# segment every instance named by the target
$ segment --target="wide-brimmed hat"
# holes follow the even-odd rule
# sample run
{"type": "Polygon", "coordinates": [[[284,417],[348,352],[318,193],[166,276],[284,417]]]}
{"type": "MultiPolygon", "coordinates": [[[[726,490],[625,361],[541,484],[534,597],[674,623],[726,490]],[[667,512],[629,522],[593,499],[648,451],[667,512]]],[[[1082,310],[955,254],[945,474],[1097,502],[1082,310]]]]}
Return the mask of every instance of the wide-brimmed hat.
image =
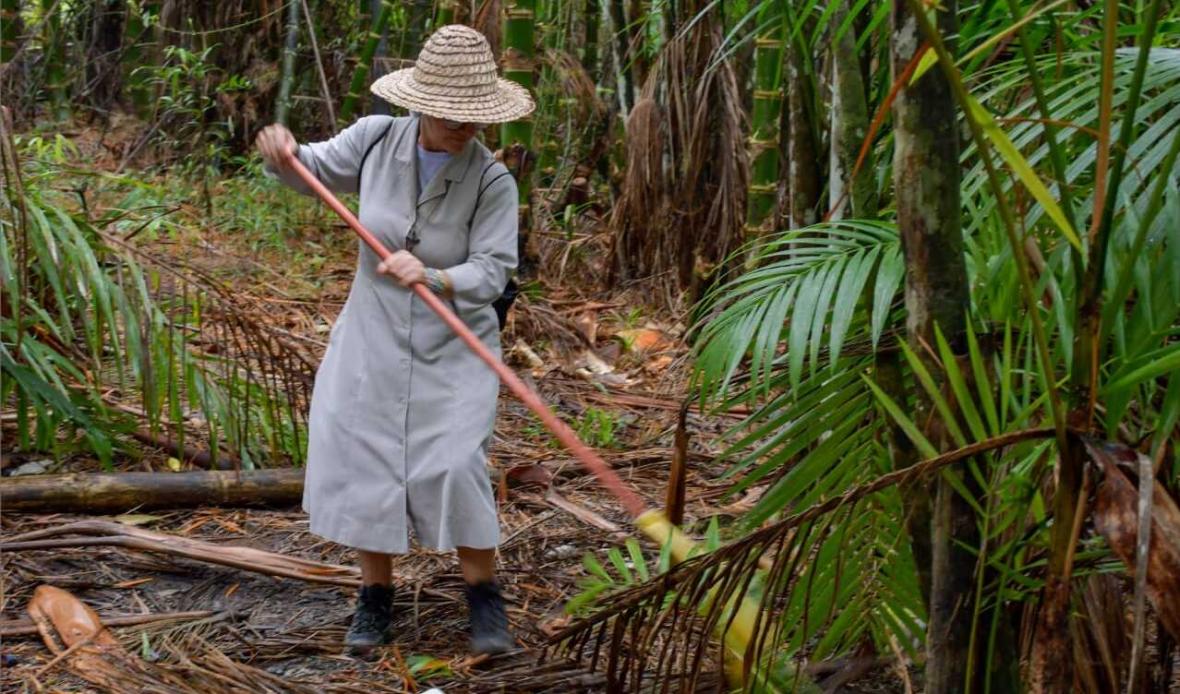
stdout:
{"type": "Polygon", "coordinates": [[[526,116],[534,110],[535,105],[527,90],[515,83],[498,76],[496,63],[487,40],[480,32],[464,25],[447,25],[434,32],[423,47],[414,66],[387,74],[375,81],[370,88],[373,93],[394,104],[424,114],[454,121],[486,124],[507,122],[526,116]]]}

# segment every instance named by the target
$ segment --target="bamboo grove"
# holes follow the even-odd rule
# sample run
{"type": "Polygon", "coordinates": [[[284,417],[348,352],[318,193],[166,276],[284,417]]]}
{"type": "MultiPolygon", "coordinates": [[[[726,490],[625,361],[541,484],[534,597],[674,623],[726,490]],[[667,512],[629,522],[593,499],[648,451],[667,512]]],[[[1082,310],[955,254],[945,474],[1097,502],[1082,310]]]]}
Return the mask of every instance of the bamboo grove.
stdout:
{"type": "MultiPolygon", "coordinates": [[[[289,122],[303,140],[321,138],[379,106],[366,93],[369,80],[413,57],[433,26],[469,23],[489,36],[506,76],[532,89],[540,105],[533,117],[484,134],[520,180],[524,276],[538,271],[539,247],[568,218],[596,205],[606,210],[604,284],[646,282],[661,302],[691,307],[692,397],[708,408],[749,412],[725,438],[731,496],[756,491],[757,502],[692,561],[650,572],[638,546],[599,576],[553,651],[603,661],[616,689],[691,690],[705,663],[728,662],[733,681],[756,691],[811,690],[805,664],[853,654],[918,662],[924,691],[1164,691],[1180,631],[1180,512],[1176,511],[1180,403],[1180,10],[1166,2],[767,0],[580,0],[188,2],[4,2],[0,79],[19,132],[49,131],[67,117],[107,123],[119,111],[150,125],[120,156],[120,169],[143,153],[197,182],[250,170],[249,139],[269,121],[289,122]],[[725,653],[717,638],[744,597],[757,599],[763,611],[745,653],[725,653]]],[[[3,405],[21,418],[22,447],[61,448],[65,429],[82,433],[68,444],[109,456],[139,428],[192,439],[247,465],[301,458],[303,408],[314,362],[286,336],[261,329],[214,281],[157,265],[118,221],[73,214],[35,162],[51,156],[52,138],[15,138],[5,129],[3,405]],[[139,397],[136,408],[111,406],[112,389],[139,397]]]]}

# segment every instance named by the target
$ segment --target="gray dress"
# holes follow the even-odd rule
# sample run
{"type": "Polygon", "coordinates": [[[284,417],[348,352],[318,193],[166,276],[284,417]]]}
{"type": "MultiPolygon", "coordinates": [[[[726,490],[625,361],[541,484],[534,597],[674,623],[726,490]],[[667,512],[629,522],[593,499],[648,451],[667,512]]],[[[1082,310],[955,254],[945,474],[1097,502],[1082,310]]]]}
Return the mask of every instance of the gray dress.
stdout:
{"type": "MultiPolygon", "coordinates": [[[[420,299],[388,277],[375,274],[379,256],[360,242],[356,275],[346,303],[331,331],[328,348],[318,371],[310,411],[308,458],[303,502],[314,534],[345,545],[374,552],[403,553],[409,550],[409,527],[421,546],[445,551],[456,547],[493,548],[500,541],[495,503],[486,468],[487,450],[494,424],[499,380],[420,299]]],[[[300,146],[299,158],[331,191],[359,193],[359,220],[391,250],[404,249],[412,225],[419,240],[411,250],[428,267],[445,269],[454,283],[454,298],[447,303],[493,352],[500,355],[498,320],[490,303],[500,295],[517,262],[518,195],[515,181],[482,144],[473,140],[419,192],[416,151],[418,118],[364,117],[329,141],[300,146]]],[[[309,192],[292,172],[278,176],[294,189],[309,192]]]]}

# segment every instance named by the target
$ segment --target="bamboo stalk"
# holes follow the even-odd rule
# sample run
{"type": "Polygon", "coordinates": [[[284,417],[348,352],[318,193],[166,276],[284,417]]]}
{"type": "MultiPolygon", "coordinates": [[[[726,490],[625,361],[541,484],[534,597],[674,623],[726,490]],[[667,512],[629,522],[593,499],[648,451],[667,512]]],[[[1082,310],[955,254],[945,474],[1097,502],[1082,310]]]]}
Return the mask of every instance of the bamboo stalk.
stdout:
{"type": "MultiPolygon", "coordinates": [[[[535,261],[529,255],[529,234],[532,222],[530,203],[534,152],[534,123],[532,114],[505,124],[501,127],[501,146],[505,152],[504,160],[516,179],[519,196],[519,246],[518,250],[520,269],[527,273],[535,261]]],[[[510,0],[506,9],[505,32],[505,49],[502,57],[504,78],[516,82],[533,94],[534,90],[535,26],[535,14],[536,0],[510,0]]]]}
{"type": "MultiPolygon", "coordinates": [[[[535,0],[510,0],[506,11],[504,65],[504,78],[517,83],[532,92],[534,88],[535,32],[535,0]]],[[[515,144],[523,145],[528,151],[532,149],[533,120],[531,116],[523,118],[502,125],[502,142],[505,147],[515,144]]],[[[528,180],[518,180],[522,204],[528,200],[529,184],[528,180]]]]}
{"type": "Polygon", "coordinates": [[[299,17],[301,3],[296,0],[288,0],[286,24],[286,34],[285,45],[282,59],[281,78],[275,117],[276,122],[285,126],[288,122],[295,71],[295,55],[298,47],[299,17]]]}
{"type": "Polygon", "coordinates": [[[352,115],[365,90],[368,74],[379,43],[386,30],[391,12],[391,4],[390,0],[386,0],[381,3],[380,8],[374,17],[353,74],[348,93],[341,107],[340,117],[343,122],[348,122],[352,115]]]}
{"type": "Polygon", "coordinates": [[[454,24],[456,23],[461,11],[461,4],[460,0],[439,0],[435,25],[439,27],[454,24]]]}
{"type": "Polygon", "coordinates": [[[69,117],[68,90],[65,65],[65,39],[61,21],[62,3],[55,0],[42,0],[40,9],[47,14],[43,27],[42,41],[45,52],[46,85],[50,94],[54,116],[59,120],[69,117]]]}
{"type": "Polygon", "coordinates": [[[754,66],[754,84],[751,133],[748,146],[751,174],[747,192],[747,215],[745,233],[748,239],[763,236],[773,231],[776,225],[779,175],[780,124],[783,100],[783,80],[784,18],[779,3],[768,3],[760,13],[759,22],[762,29],[755,43],[754,66]]]}

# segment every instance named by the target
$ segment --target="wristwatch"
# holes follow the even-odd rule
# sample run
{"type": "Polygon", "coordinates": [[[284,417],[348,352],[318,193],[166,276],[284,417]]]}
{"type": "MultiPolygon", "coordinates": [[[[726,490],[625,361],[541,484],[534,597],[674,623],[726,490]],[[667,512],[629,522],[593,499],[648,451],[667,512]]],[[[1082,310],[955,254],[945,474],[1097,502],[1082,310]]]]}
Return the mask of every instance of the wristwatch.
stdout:
{"type": "Polygon", "coordinates": [[[450,283],[445,271],[433,268],[426,268],[425,273],[425,285],[435,294],[441,296],[448,296],[450,289],[450,283]]]}

